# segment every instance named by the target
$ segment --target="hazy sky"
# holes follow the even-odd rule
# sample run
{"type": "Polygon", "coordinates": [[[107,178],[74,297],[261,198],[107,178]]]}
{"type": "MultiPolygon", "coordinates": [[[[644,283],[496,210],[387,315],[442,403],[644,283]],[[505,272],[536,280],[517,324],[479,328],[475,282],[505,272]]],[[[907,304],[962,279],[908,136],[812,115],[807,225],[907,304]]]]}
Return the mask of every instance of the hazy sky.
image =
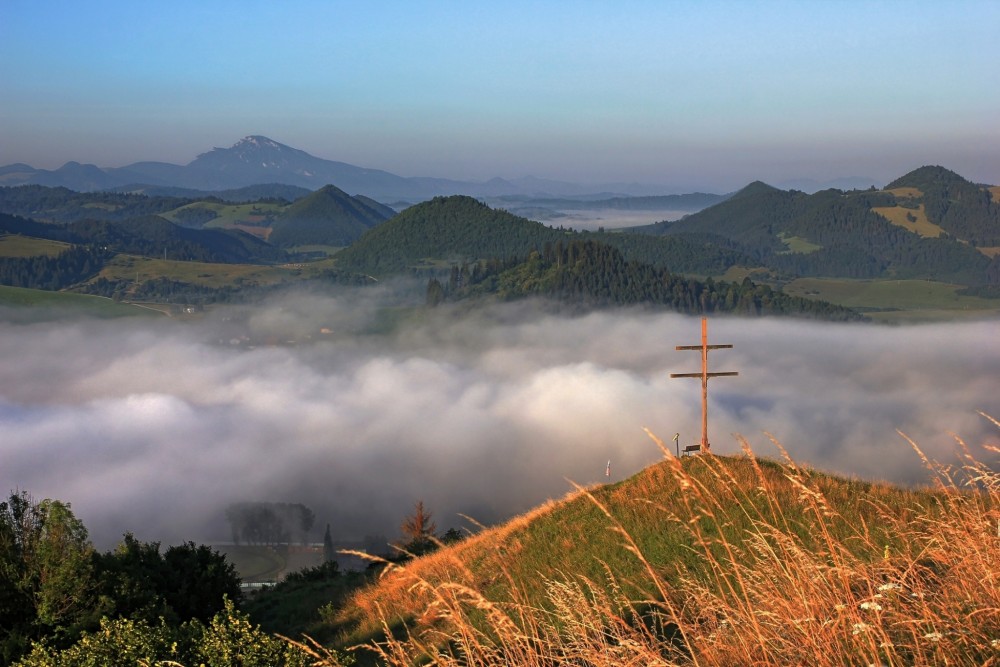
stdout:
{"type": "Polygon", "coordinates": [[[0,165],[17,162],[53,169],[70,160],[115,167],[143,159],[185,164],[214,146],[229,146],[247,134],[261,134],[321,157],[399,173],[470,179],[531,175],[584,182],[633,181],[725,191],[759,178],[768,181],[866,176],[883,182],[924,164],[943,164],[976,181],[1000,184],[1000,38],[1000,1],[824,2],[378,2],[173,0],[169,2],[3,0],[0,5],[0,165]]]}
{"type": "MultiPolygon", "coordinates": [[[[197,323],[160,319],[18,323],[0,309],[0,490],[17,490],[70,502],[98,544],[107,549],[126,531],[165,543],[227,540],[223,510],[234,501],[303,502],[315,510],[319,530],[329,522],[338,539],[381,533],[391,540],[416,499],[424,499],[442,529],[466,525],[459,512],[492,523],[569,491],[569,482],[602,482],[609,458],[614,482],[660,459],[660,452],[642,430],[646,426],[668,443],[675,431],[684,446],[700,438],[700,388],[698,380],[670,379],[670,373],[698,371],[699,354],[673,350],[676,344],[698,344],[700,320],[669,313],[606,311],[571,319],[540,313],[524,301],[459,316],[442,307],[394,336],[355,336],[371,324],[382,295],[378,289],[285,297],[246,313],[220,308],[197,323]],[[284,340],[312,332],[315,343],[250,349],[227,343],[236,336],[284,340]],[[336,332],[318,337],[321,326],[336,332]]],[[[917,456],[895,431],[902,428],[934,459],[951,461],[960,435],[980,460],[995,465],[997,457],[981,446],[1000,442],[1000,431],[975,411],[1000,416],[1000,357],[984,353],[996,347],[995,321],[900,327],[801,322],[782,318],[750,320],[718,317],[710,322],[710,341],[735,345],[711,355],[712,370],[740,372],[710,384],[710,436],[715,450],[726,455],[741,451],[733,434],[742,433],[762,456],[779,456],[763,431],[774,433],[798,462],[859,477],[913,483],[929,480],[917,456]]]]}

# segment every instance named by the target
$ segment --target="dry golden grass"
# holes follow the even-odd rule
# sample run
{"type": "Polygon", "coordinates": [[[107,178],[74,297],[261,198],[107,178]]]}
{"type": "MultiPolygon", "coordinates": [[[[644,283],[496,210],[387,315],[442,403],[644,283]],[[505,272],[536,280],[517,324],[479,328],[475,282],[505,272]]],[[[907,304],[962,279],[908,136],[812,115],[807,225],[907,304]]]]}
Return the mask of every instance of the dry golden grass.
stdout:
{"type": "Polygon", "coordinates": [[[1000,203],[1000,186],[992,186],[988,188],[990,192],[994,201],[1000,203]]]}
{"type": "Polygon", "coordinates": [[[872,211],[887,219],[892,223],[920,236],[928,238],[936,238],[945,233],[944,229],[928,220],[923,203],[916,209],[911,209],[898,206],[886,207],[873,207],[872,211]],[[914,222],[906,218],[910,214],[915,218],[914,222]]]}
{"type": "MultiPolygon", "coordinates": [[[[744,441],[745,457],[701,456],[680,461],[667,453],[664,462],[619,485],[576,489],[570,496],[403,567],[388,569],[380,586],[360,593],[354,600],[367,628],[382,629],[381,637],[364,644],[385,665],[818,665],[1000,665],[1000,475],[956,438],[963,465],[948,467],[933,463],[901,432],[933,475],[933,490],[915,491],[838,480],[800,466],[786,455],[783,463],[758,460],[744,441]],[[530,595],[524,581],[511,574],[519,543],[535,522],[543,522],[584,504],[592,507],[632,561],[604,562],[597,577],[558,571],[537,571],[545,589],[543,600],[530,595]],[[651,555],[648,542],[637,537],[632,514],[643,512],[659,518],[660,529],[683,535],[692,559],[665,561],[651,555]],[[506,592],[498,596],[484,578],[484,570],[507,582],[506,592]]],[[[316,649],[317,664],[337,665],[337,657],[316,649]]],[[[983,452],[994,458],[1000,448],[986,444],[983,452]]]]}

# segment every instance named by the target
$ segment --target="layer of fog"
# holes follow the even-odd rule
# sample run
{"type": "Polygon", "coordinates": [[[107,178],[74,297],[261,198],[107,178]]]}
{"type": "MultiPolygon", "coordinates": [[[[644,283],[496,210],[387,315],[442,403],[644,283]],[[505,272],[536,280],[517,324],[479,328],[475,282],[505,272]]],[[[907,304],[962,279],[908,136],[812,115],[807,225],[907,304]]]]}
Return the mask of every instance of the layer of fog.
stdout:
{"type": "MultiPolygon", "coordinates": [[[[699,343],[700,322],[680,315],[616,311],[567,319],[519,303],[464,316],[445,308],[418,318],[393,335],[362,333],[378,320],[378,305],[366,293],[341,296],[299,295],[250,311],[217,310],[196,322],[137,319],[0,323],[0,488],[69,501],[99,546],[111,547],[125,531],[165,543],[228,540],[223,509],[236,500],[303,502],[317,514],[316,540],[327,522],[336,536],[347,540],[377,533],[395,539],[400,521],[418,498],[434,511],[439,529],[465,525],[459,512],[492,523],[568,491],[568,481],[602,483],[609,458],[614,481],[658,460],[660,452],[642,431],[647,427],[667,441],[678,431],[682,446],[699,440],[700,389],[698,380],[668,378],[671,372],[697,372],[700,355],[673,346],[699,343]]],[[[710,423],[713,448],[722,454],[740,451],[734,433],[745,435],[759,454],[778,456],[764,432],[773,433],[800,463],[862,477],[917,484],[926,478],[919,460],[895,429],[902,429],[932,456],[948,460],[955,452],[955,433],[977,448],[1000,434],[977,410],[1000,416],[1000,369],[995,322],[906,327],[717,318],[710,322],[710,341],[736,347],[711,353],[713,370],[741,373],[710,381],[710,423]]]]}
{"type": "Polygon", "coordinates": [[[597,209],[593,210],[572,210],[558,211],[555,216],[545,218],[529,215],[527,217],[538,220],[550,226],[559,226],[579,231],[615,230],[624,228],[647,225],[668,220],[673,221],[689,215],[692,211],[657,210],[651,211],[633,211],[613,209],[597,209]]]}

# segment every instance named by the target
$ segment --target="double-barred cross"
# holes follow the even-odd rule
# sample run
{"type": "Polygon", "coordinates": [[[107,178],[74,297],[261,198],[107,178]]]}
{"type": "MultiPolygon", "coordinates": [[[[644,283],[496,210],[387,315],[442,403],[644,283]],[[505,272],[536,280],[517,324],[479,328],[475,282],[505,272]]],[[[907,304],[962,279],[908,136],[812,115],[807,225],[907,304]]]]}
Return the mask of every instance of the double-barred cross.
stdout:
{"type": "Polygon", "coordinates": [[[702,433],[700,445],[686,446],[684,452],[691,452],[700,450],[709,451],[710,447],[708,439],[708,380],[713,377],[730,376],[737,376],[739,372],[708,372],[708,350],[723,349],[733,348],[732,344],[724,344],[708,345],[707,318],[702,317],[702,334],[701,345],[685,346],[676,346],[676,350],[701,350],[702,371],[698,373],[671,373],[670,378],[702,378],[702,433]]]}

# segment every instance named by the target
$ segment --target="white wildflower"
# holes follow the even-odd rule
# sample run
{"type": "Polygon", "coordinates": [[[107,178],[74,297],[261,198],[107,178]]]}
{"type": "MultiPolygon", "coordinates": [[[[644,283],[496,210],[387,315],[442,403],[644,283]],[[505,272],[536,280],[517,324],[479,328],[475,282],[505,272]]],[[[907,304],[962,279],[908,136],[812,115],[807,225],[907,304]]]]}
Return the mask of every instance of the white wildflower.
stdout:
{"type": "Polygon", "coordinates": [[[882,592],[886,592],[898,590],[902,589],[902,585],[895,583],[889,583],[878,586],[878,591],[882,592]]]}
{"type": "Polygon", "coordinates": [[[884,608],[882,606],[875,602],[866,601],[861,603],[860,606],[861,609],[871,611],[880,611],[884,608]]]}
{"type": "Polygon", "coordinates": [[[939,632],[931,632],[924,635],[924,639],[926,639],[932,642],[939,642],[943,638],[943,634],[939,632]]]}
{"type": "Polygon", "coordinates": [[[856,636],[866,632],[872,627],[865,623],[854,623],[853,625],[852,634],[856,636]]]}

